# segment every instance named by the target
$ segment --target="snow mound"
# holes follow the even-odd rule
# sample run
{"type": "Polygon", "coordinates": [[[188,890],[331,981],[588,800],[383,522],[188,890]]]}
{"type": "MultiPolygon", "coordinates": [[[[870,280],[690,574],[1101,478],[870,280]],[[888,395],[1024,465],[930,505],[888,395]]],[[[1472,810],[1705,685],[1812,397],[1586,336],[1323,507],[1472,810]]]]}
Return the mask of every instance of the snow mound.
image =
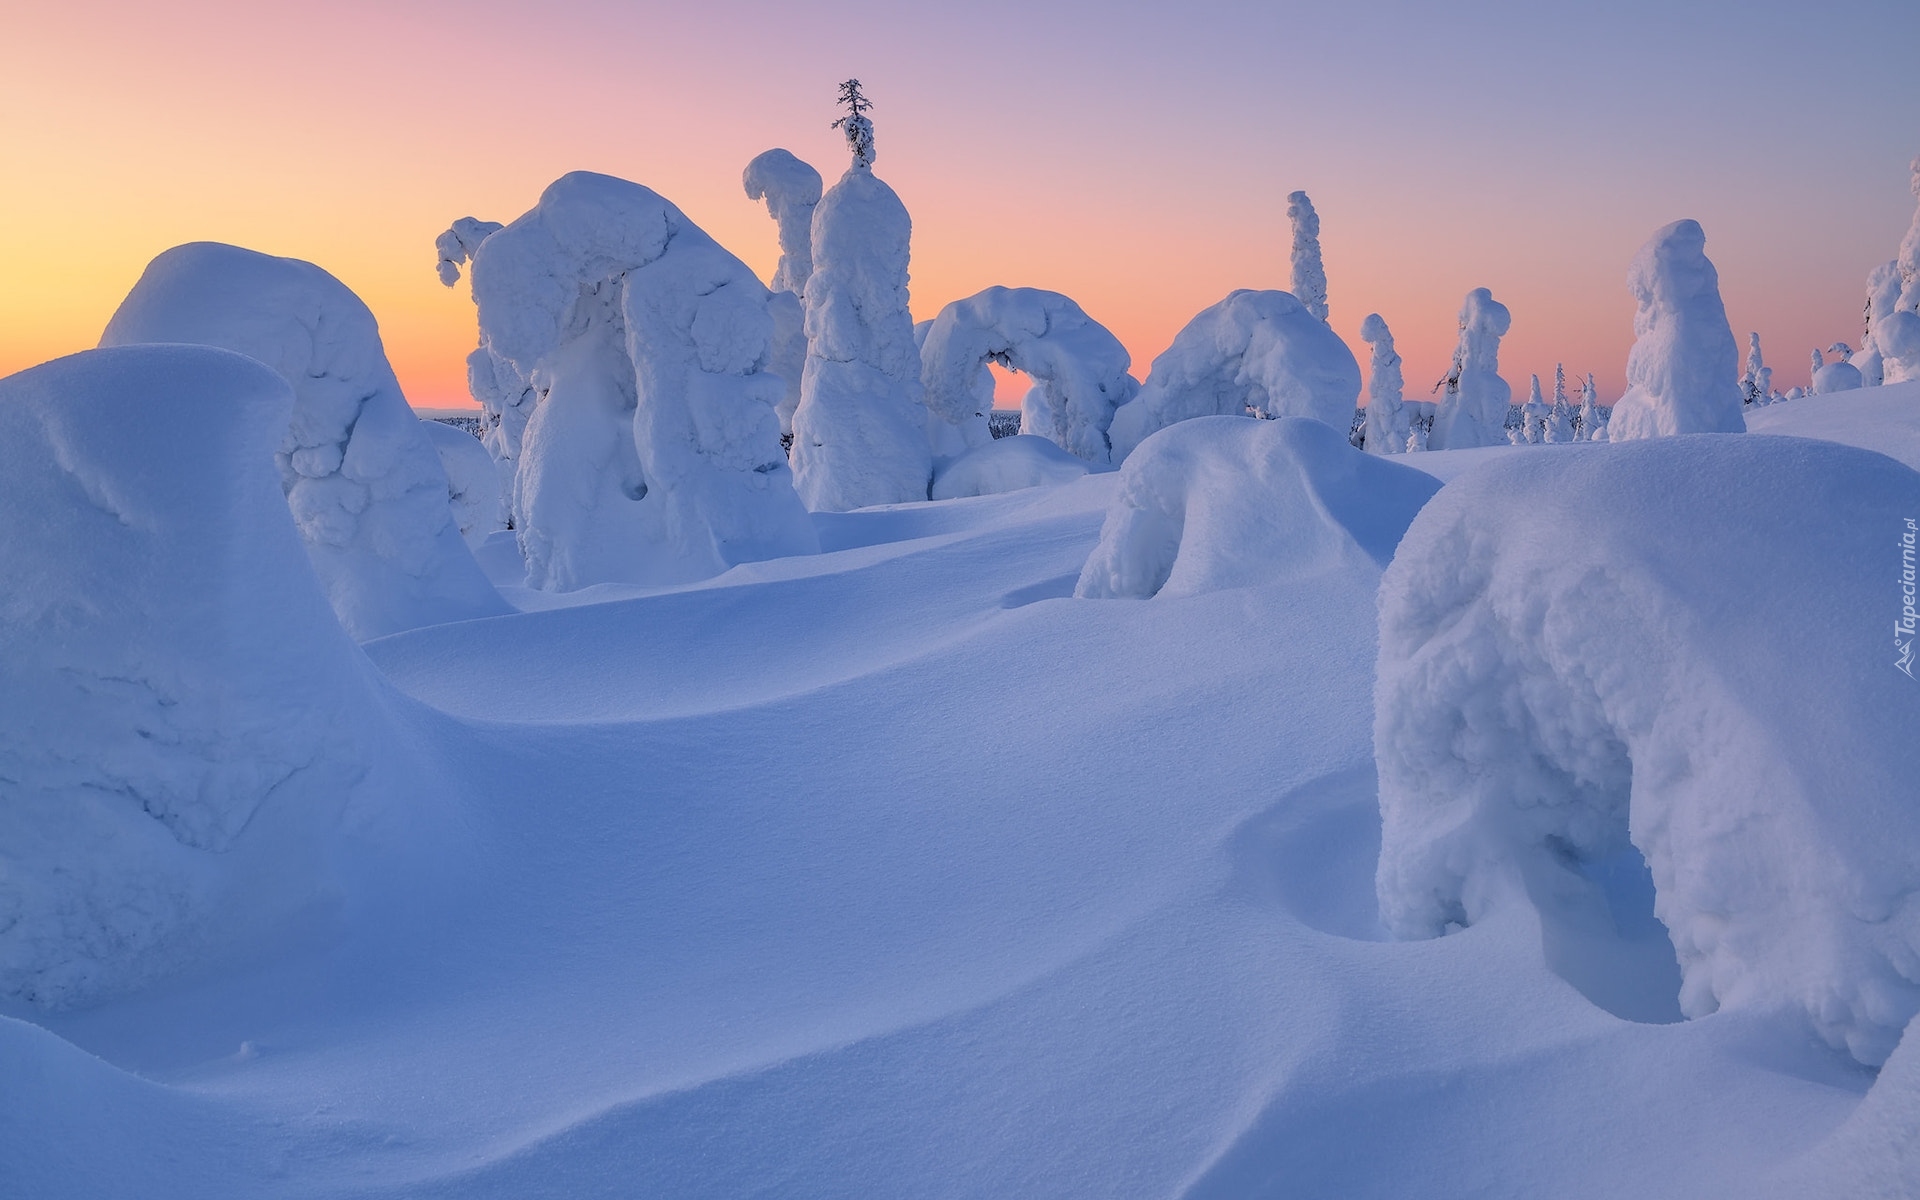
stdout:
{"type": "Polygon", "coordinates": [[[933,470],[919,356],[909,309],[908,272],[912,219],[894,191],[857,161],[816,206],[812,232],[814,271],[807,288],[805,322],[808,352],[793,428],[792,460],[797,488],[810,510],[844,511],[873,505],[926,500],[933,470]]]}
{"type": "Polygon", "coordinates": [[[1259,422],[1230,416],[1184,421],[1148,438],[1121,468],[1118,493],[1105,518],[1098,544],[1082,570],[1075,593],[1080,598],[1179,596],[1355,569],[1378,576],[1410,521],[1441,485],[1431,476],[1352,448],[1343,434],[1322,422],[1301,417],[1259,422]]]}
{"type": "Polygon", "coordinates": [[[257,863],[264,827],[332,811],[365,766],[355,730],[375,697],[370,670],[335,618],[287,512],[273,458],[297,405],[283,378],[254,360],[216,348],[164,344],[82,352],[0,380],[0,404],[10,435],[0,441],[0,511],[32,517],[0,523],[0,712],[0,953],[0,994],[57,1007],[135,984],[162,971],[244,906],[221,894],[222,880],[257,863]]]}
{"type": "Polygon", "coordinates": [[[470,547],[479,547],[491,533],[506,529],[506,514],[497,465],[480,440],[464,430],[441,421],[423,420],[422,426],[437,453],[448,480],[450,510],[461,535],[470,547]]]}
{"type": "Polygon", "coordinates": [[[1883,1061],[1920,1005],[1920,744],[1920,687],[1897,666],[1887,627],[1902,620],[1902,543],[1920,512],[1920,474],[1879,454],[1801,439],[1696,436],[1501,458],[1450,483],[1412,525],[1381,585],[1375,740],[1384,830],[1377,882],[1383,920],[1399,937],[1431,937],[1486,916],[1513,886],[1561,888],[1583,870],[1636,847],[1652,873],[1655,912],[1668,929],[1682,975],[1680,1010],[1696,1017],[1724,1008],[1800,1009],[1828,1042],[1870,1065],[1883,1061]]]}
{"type": "Polygon", "coordinates": [[[1088,464],[1044,438],[1024,434],[988,441],[943,465],[932,480],[930,499],[939,500],[1002,493],[1051,484],[1064,483],[1089,473],[1088,464]]]}
{"type": "Polygon", "coordinates": [[[1859,369],[1846,360],[1826,364],[1812,376],[1813,393],[1822,395],[1858,389],[1863,386],[1863,378],[1859,369]]]}
{"type": "Polygon", "coordinates": [[[1614,405],[1609,427],[1610,440],[1616,442],[1686,433],[1743,432],[1740,358],[1719,292],[1717,270],[1704,253],[1705,232],[1695,220],[1681,220],[1661,228],[1638,253],[1629,269],[1628,285],[1636,300],[1635,341],[1627,366],[1628,392],[1614,405]]]}
{"type": "Polygon", "coordinates": [[[1466,294],[1458,319],[1459,334],[1443,397],[1436,410],[1426,448],[1433,450],[1465,449],[1499,445],[1506,441],[1504,430],[1511,399],[1511,387],[1499,374],[1498,353],[1501,339],[1511,330],[1511,310],[1494,299],[1488,288],[1477,288],[1466,294]]]}
{"type": "Polygon", "coordinates": [[[1288,292],[1242,289],[1198,314],[1181,330],[1168,350],[1156,358],[1138,396],[1117,411],[1109,431],[1115,463],[1121,461],[1150,435],[1178,422],[1202,416],[1254,414],[1265,417],[1308,416],[1344,432],[1350,427],[1361,384],[1358,361],[1337,334],[1288,292]]]}
{"type": "Polygon", "coordinates": [[[1109,461],[1107,430],[1116,407],[1131,400],[1140,387],[1129,373],[1131,358],[1118,339],[1065,295],[1039,289],[995,286],[946,306],[935,319],[921,346],[926,406],[954,426],[986,413],[979,405],[983,395],[990,409],[992,393],[987,365],[991,362],[1025,373],[1044,391],[1045,407],[1042,427],[1032,430],[1088,463],[1104,464],[1109,461]]]}
{"type": "Polygon", "coordinates": [[[292,386],[296,402],[274,450],[287,503],[340,622],[361,641],[428,624],[509,612],[464,545],[447,505],[448,483],[438,457],[400,390],[384,352],[373,315],[347,287],[314,264],[216,243],[190,243],[156,256],[109,322],[100,342],[104,348],[142,343],[190,343],[230,349],[268,364],[292,386]]]}
{"type": "Polygon", "coordinates": [[[711,577],[740,562],[816,552],[817,542],[782,453],[776,407],[785,384],[765,369],[774,332],[767,290],[749,269],[660,196],[637,183],[576,171],[549,185],[534,209],[484,240],[474,253],[471,273],[483,349],[535,392],[537,400],[519,448],[512,510],[532,586],[561,592],[600,582],[668,583],[711,577]]]}

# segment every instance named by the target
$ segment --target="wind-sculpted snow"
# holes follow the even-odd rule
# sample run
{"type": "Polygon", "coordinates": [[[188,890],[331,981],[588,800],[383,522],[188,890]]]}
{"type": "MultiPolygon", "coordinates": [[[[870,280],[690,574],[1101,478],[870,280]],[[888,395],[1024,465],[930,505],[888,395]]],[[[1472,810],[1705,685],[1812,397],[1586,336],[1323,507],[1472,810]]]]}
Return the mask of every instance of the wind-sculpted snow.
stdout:
{"type": "Polygon", "coordinates": [[[858,161],[817,205],[812,228],[813,273],[807,286],[805,323],[808,351],[799,406],[794,415],[792,456],[795,484],[809,509],[828,512],[927,499],[933,467],[921,379],[921,361],[909,312],[908,277],[911,219],[896,193],[858,161]]]}
{"type": "Polygon", "coordinates": [[[1375,735],[1384,834],[1377,882],[1384,922],[1401,937],[1424,938],[1489,918],[1513,892],[1579,892],[1584,872],[1633,846],[1644,856],[1682,974],[1679,1008],[1695,1018],[1722,1009],[1799,1010],[1824,1039],[1869,1065],[1883,1062],[1920,1006],[1920,741],[1920,687],[1895,665],[1902,541],[1920,510],[1920,474],[1879,454],[1798,439],[1689,437],[1503,458],[1450,483],[1413,523],[1381,585],[1375,735]]]}
{"type": "Polygon", "coordinates": [[[243,874],[298,890],[304,851],[283,844],[340,809],[345,791],[366,768],[362,722],[375,696],[370,670],[333,615],[283,501],[273,457],[297,408],[284,379],[258,362],[224,350],[167,344],[83,352],[1,380],[0,509],[17,517],[0,523],[0,779],[0,995],[56,1005],[88,1000],[166,972],[218,940],[213,931],[259,918],[274,905],[257,892],[242,900],[229,886],[243,874]]]}
{"type": "Polygon", "coordinates": [[[422,425],[437,453],[448,480],[450,510],[463,539],[472,547],[478,547],[491,533],[505,529],[507,513],[497,465],[480,440],[462,429],[439,421],[423,420],[422,425]]]}
{"type": "Polygon", "coordinates": [[[349,289],[315,265],[216,243],[191,243],[168,250],[154,259],[111,319],[100,341],[103,348],[141,343],[194,343],[237,351],[275,368],[294,390],[295,405],[275,451],[286,499],[323,585],[347,631],[360,641],[427,624],[505,613],[508,609],[475,563],[448,509],[448,481],[433,448],[405,400],[385,355],[373,315],[349,289]]]}
{"type": "MultiPolygon", "coordinates": [[[[1696,221],[1681,220],[1660,229],[1636,255],[1627,278],[1637,303],[1635,330],[1637,339],[1627,362],[1628,392],[1614,405],[1608,436],[1616,442],[1686,433],[1744,432],[1738,349],[1719,293],[1717,271],[1704,252],[1705,233],[1696,221]]],[[[1859,386],[1858,370],[1851,370],[1852,386],[1859,386]]]]}
{"type": "Polygon", "coordinates": [[[946,306],[935,319],[922,347],[923,380],[928,408],[954,426],[986,415],[978,406],[982,396],[991,402],[991,387],[982,388],[989,361],[1025,373],[1042,389],[1046,404],[1044,428],[1033,430],[1083,460],[1100,465],[1110,461],[1106,430],[1117,407],[1132,399],[1140,386],[1129,373],[1131,358],[1119,340],[1065,295],[1038,289],[994,287],[946,306]]]}
{"type": "Polygon", "coordinates": [[[1444,381],[1445,393],[1436,410],[1427,448],[1433,450],[1465,449],[1499,445],[1505,441],[1504,426],[1511,399],[1511,387],[1499,374],[1498,352],[1501,340],[1512,328],[1509,308],[1495,300],[1487,288],[1477,288],[1466,295],[1459,316],[1459,336],[1448,377],[1444,381]]]}
{"type": "Polygon", "coordinates": [[[1089,473],[1088,465],[1047,439],[1025,434],[990,440],[941,465],[931,482],[931,499],[940,500],[1001,493],[1046,485],[1064,483],[1089,473]]]}
{"type": "Polygon", "coordinates": [[[1361,385],[1358,362],[1343,340],[1288,292],[1240,290],[1198,314],[1181,330],[1168,350],[1157,357],[1138,395],[1116,412],[1109,430],[1113,461],[1120,462],[1150,435],[1178,422],[1202,416],[1255,414],[1265,417],[1301,416],[1316,419],[1344,432],[1351,423],[1361,385]]]}
{"type": "Polygon", "coordinates": [[[1326,423],[1299,417],[1264,422],[1215,416],[1182,422],[1148,438],[1121,468],[1120,490],[1103,523],[1100,541],[1081,573],[1074,595],[1085,598],[1176,596],[1337,573],[1357,573],[1371,580],[1385,566],[1408,523],[1440,486],[1431,476],[1358,451],[1326,423]]]}
{"type": "Polygon", "coordinates": [[[755,157],[743,171],[743,185],[749,200],[764,200],[775,224],[781,253],[770,286],[774,294],[769,309],[775,327],[768,370],[781,377],[787,388],[777,408],[784,434],[791,434],[793,413],[797,407],[807,351],[803,299],[812,270],[811,224],[824,185],[817,170],[784,149],[771,149],[755,157]]]}
{"type": "Polygon", "coordinates": [[[533,210],[484,240],[474,252],[471,275],[486,361],[503,365],[537,397],[518,452],[512,509],[532,586],[563,591],[608,581],[667,582],[710,577],[740,562],[816,551],[818,542],[792,488],[775,411],[784,383],[766,370],[773,331],[768,292],[753,273],[655,192],[612,177],[577,171],[551,184],[533,210]]]}

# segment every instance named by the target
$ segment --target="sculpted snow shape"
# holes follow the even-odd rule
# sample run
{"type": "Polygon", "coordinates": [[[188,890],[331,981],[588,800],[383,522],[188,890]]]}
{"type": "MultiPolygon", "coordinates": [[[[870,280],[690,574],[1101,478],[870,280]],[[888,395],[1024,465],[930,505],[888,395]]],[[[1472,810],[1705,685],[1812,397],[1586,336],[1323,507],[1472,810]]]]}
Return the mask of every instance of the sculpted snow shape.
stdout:
{"type": "Polygon", "coordinates": [[[1139,386],[1129,373],[1130,355],[1116,338],[1065,295],[1039,289],[994,287],[946,306],[936,318],[922,345],[922,377],[928,409],[955,427],[983,419],[992,399],[989,361],[1023,372],[1034,380],[1046,400],[1041,428],[1024,431],[1042,435],[1080,459],[1100,465],[1109,462],[1107,431],[1116,407],[1132,399],[1139,386]]]}
{"type": "Polygon", "coordinates": [[[491,533],[506,529],[506,509],[496,463],[479,440],[464,430],[439,421],[426,420],[421,423],[439,457],[448,480],[450,509],[461,535],[470,547],[479,547],[491,533]]]}
{"type": "Polygon", "coordinates": [[[1879,386],[1886,381],[1885,352],[1880,348],[1878,334],[1881,324],[1897,309],[1902,285],[1897,261],[1889,261],[1878,266],[1868,275],[1865,311],[1865,325],[1861,352],[1851,360],[1862,375],[1864,386],[1879,386]]]}
{"type": "Polygon", "coordinates": [[[1120,491],[1107,512],[1099,543],[1082,570],[1074,595],[1088,599],[1170,597],[1335,573],[1357,573],[1372,585],[1414,515],[1441,485],[1432,477],[1352,448],[1343,433],[1317,420],[1293,417],[1268,422],[1212,416],[1181,422],[1147,438],[1121,468],[1120,491]]]}
{"type": "Polygon", "coordinates": [[[294,388],[295,406],[275,453],[288,505],[333,607],[347,631],[360,641],[428,624],[509,612],[471,556],[448,509],[448,482],[435,451],[399,389],[370,311],[348,288],[315,265],[216,243],[191,243],[168,250],[154,259],[111,319],[100,341],[103,347],[166,342],[217,346],[253,357],[277,371],[294,388]]]}
{"type": "MultiPolygon", "coordinates": [[[[1548,919],[1548,962],[1566,954],[1553,914],[1587,912],[1598,927],[1612,928],[1595,878],[1635,847],[1652,871],[1653,905],[1679,958],[1679,1009],[1695,1017],[1723,1008],[1798,1009],[1826,1041],[1871,1065],[1883,1061],[1920,1005],[1920,807],[1912,803],[1920,770],[1920,688],[1897,669],[1886,625],[1855,616],[1890,608],[1900,514],[1920,512],[1920,473],[1870,451],[1800,439],[1689,437],[1503,458],[1449,483],[1413,522],[1381,584],[1375,743],[1384,831],[1377,883],[1383,921],[1399,937],[1431,937],[1480,920],[1513,896],[1530,895],[1548,919]]],[[[1577,980],[1580,963],[1560,961],[1562,973],[1577,980]]]]}
{"type": "Polygon", "coordinates": [[[1343,432],[1350,427],[1360,387],[1359,366],[1351,351],[1326,323],[1314,317],[1289,292],[1238,290],[1194,317],[1155,361],[1138,395],[1117,411],[1109,430],[1115,463],[1124,460],[1147,436],[1178,422],[1202,416],[1255,414],[1266,417],[1300,416],[1319,420],[1343,432]]]}
{"type": "Polygon", "coordinates": [[[1365,449],[1370,453],[1388,455],[1405,452],[1411,423],[1402,396],[1403,386],[1402,359],[1395,350],[1392,334],[1383,318],[1377,313],[1368,315],[1362,323],[1361,338],[1372,347],[1366,413],[1365,449]]]}
{"type": "Polygon", "coordinates": [[[933,465],[922,398],[921,364],[908,307],[908,271],[911,219],[894,191],[858,159],[816,207],[812,233],[814,272],[807,285],[805,324],[808,348],[799,404],[794,416],[792,455],[795,485],[809,509],[831,511],[927,499],[933,465]]]}
{"type": "Polygon", "coordinates": [[[775,411],[784,384],[765,370],[773,331],[766,289],[746,266],[650,189],[608,176],[576,171],[551,184],[534,209],[484,240],[473,254],[471,273],[484,353],[536,396],[518,454],[511,505],[532,586],[561,591],[607,581],[674,582],[709,577],[739,562],[817,551],[817,538],[792,488],[775,411]]]}
{"type": "Polygon", "coordinates": [[[1506,306],[1494,300],[1488,288],[1479,288],[1467,293],[1459,317],[1459,338],[1445,386],[1445,394],[1437,408],[1426,448],[1434,450],[1471,448],[1496,445],[1506,441],[1504,429],[1512,394],[1508,383],[1499,375],[1498,352],[1501,338],[1511,329],[1511,315],[1506,306]]]}
{"type": "Polygon", "coordinates": [[[1323,321],[1328,320],[1327,283],[1319,239],[1320,219],[1305,191],[1295,191],[1288,196],[1288,214],[1292,228],[1291,269],[1290,291],[1311,315],[1323,321]]]}
{"type": "Polygon", "coordinates": [[[1613,442],[1686,433],[1744,432],[1738,349],[1718,290],[1718,273],[1704,253],[1705,234],[1697,221],[1681,220],[1661,228],[1637,254],[1628,272],[1628,284],[1637,302],[1634,344],[1627,365],[1628,392],[1614,405],[1609,428],[1613,442]]]}
{"type": "Polygon", "coordinates": [[[988,440],[942,465],[931,482],[930,499],[939,500],[999,493],[1071,481],[1088,473],[1088,464],[1044,438],[1024,434],[988,440]]]}
{"type": "Polygon", "coordinates": [[[379,695],[371,669],[337,621],[287,509],[274,457],[299,409],[283,377],[249,357],[198,345],[141,345],[73,354],[0,381],[8,437],[0,440],[0,511],[31,516],[0,524],[0,713],[0,994],[52,1006],[81,1001],[161,975],[238,923],[270,916],[277,886],[310,892],[313,839],[338,815],[348,790],[364,772],[379,695]],[[252,881],[244,898],[229,890],[241,876],[252,881]]]}
{"type": "Polygon", "coordinates": [[[777,408],[784,435],[792,432],[792,415],[797,406],[806,354],[803,296],[812,271],[811,228],[814,211],[822,195],[823,182],[817,170],[784,149],[771,149],[755,157],[744,170],[743,183],[748,199],[764,200],[777,228],[781,254],[770,286],[774,294],[769,306],[775,329],[769,369],[786,383],[786,392],[777,408]]]}

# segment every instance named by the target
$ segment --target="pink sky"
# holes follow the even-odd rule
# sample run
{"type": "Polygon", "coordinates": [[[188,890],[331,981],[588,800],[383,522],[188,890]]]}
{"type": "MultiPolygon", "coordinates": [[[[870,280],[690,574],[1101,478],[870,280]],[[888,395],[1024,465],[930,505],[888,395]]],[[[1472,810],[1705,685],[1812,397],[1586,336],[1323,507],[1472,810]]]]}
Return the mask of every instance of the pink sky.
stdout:
{"type": "Polygon", "coordinates": [[[1703,222],[1736,334],[1760,330],[1781,386],[1803,381],[1809,347],[1858,338],[1864,275],[1893,254],[1913,212],[1906,163],[1920,148],[1900,54],[1920,40],[1920,9],[1907,0],[1793,4],[1518,4],[1297,4],[653,5],[589,1],[559,9],[527,4],[68,3],[13,15],[0,57],[0,152],[12,169],[0,194],[0,374],[89,346],[148,258],[178,242],[211,238],[316,261],[358,291],[374,310],[409,398],[419,407],[466,404],[462,359],[475,340],[471,302],[434,280],[432,239],[455,216],[511,220],[567,169],[596,169],[653,186],[765,276],[776,258],[773,224],[740,190],[740,169],[759,150],[784,145],[835,178],[847,160],[830,122],[836,82],[857,74],[877,101],[878,167],[915,216],[913,292],[917,317],[992,283],[1067,292],[1129,345],[1140,377],[1186,319],[1233,288],[1288,286],[1286,192],[1303,187],[1321,212],[1334,327],[1365,357],[1356,330],[1369,310],[1386,316],[1407,359],[1408,394],[1419,396],[1446,366],[1461,295],[1485,285],[1514,311],[1502,371],[1523,395],[1528,372],[1596,372],[1606,401],[1621,390],[1633,308],[1622,281],[1630,255],[1654,228],[1683,216],[1703,222]]]}

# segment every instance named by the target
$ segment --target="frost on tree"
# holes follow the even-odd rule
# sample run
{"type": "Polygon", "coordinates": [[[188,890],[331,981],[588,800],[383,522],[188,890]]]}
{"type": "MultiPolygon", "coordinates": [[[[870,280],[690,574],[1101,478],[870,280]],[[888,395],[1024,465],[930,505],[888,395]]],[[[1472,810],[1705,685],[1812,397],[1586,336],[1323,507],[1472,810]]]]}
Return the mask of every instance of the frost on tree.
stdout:
{"type": "Polygon", "coordinates": [[[1574,440],[1574,414],[1566,393],[1564,364],[1556,363],[1553,394],[1544,440],[1549,443],[1565,443],[1574,440]]]}
{"type": "Polygon", "coordinates": [[[1131,358],[1119,340],[1065,295],[1039,289],[994,287],[946,306],[933,321],[921,351],[925,403],[935,416],[950,425],[982,430],[993,397],[989,362],[1032,377],[1043,399],[1033,427],[1022,431],[1040,435],[1088,463],[1105,464],[1111,459],[1107,432],[1116,407],[1132,399],[1140,386],[1129,373],[1131,358]]]}
{"type": "Polygon", "coordinates": [[[817,538],[793,490],[775,410],[784,384],[766,370],[773,333],[768,291],[747,267],[651,189],[608,176],[576,171],[548,186],[535,208],[481,242],[470,268],[483,352],[535,394],[513,480],[512,511],[532,587],[563,591],[608,581],[659,583],[705,578],[742,562],[817,551],[817,538]]]}
{"type": "Polygon", "coordinates": [[[1238,290],[1194,317],[1155,361],[1137,397],[1117,410],[1108,431],[1116,464],[1150,435],[1179,421],[1214,415],[1277,417],[1300,416],[1319,420],[1344,433],[1350,427],[1360,388],[1360,368],[1350,349],[1326,323],[1313,316],[1288,292],[1238,290]]]}
{"type": "Polygon", "coordinates": [[[360,641],[427,624],[506,613],[508,609],[476,564],[449,512],[447,480],[437,454],[400,391],[371,312],[346,286],[313,264],[216,243],[193,243],[170,249],[154,259],[107,325],[101,346],[165,342],[211,345],[243,353],[274,368],[293,388],[296,404],[275,455],[288,505],[327,593],[347,631],[360,641]]]}
{"type": "Polygon", "coordinates": [[[1597,403],[1597,391],[1593,374],[1588,372],[1583,383],[1580,413],[1580,424],[1579,441],[1608,441],[1605,416],[1597,403]]]}
{"type": "Polygon", "coordinates": [[[1741,385],[1743,401],[1746,405],[1762,405],[1767,401],[1760,383],[1765,366],[1758,332],[1750,332],[1748,350],[1741,385]]]}
{"type": "Polygon", "coordinates": [[[792,457],[796,486],[810,510],[833,511],[927,499],[933,468],[921,379],[921,360],[909,311],[908,272],[912,221],[895,192],[872,173],[872,128],[864,113],[870,106],[851,79],[841,93],[851,112],[836,125],[847,132],[853,164],[816,207],[812,231],[813,274],[807,286],[805,326],[808,346],[799,406],[794,415],[792,457]]]}
{"type": "Polygon", "coordinates": [[[9,432],[0,442],[0,510],[32,516],[0,524],[0,772],[0,996],[54,1006],[84,1002],[176,970],[245,924],[309,903],[318,885],[318,849],[371,760],[385,717],[379,681],[336,618],[285,503],[275,457],[298,410],[282,376],[249,357],[200,345],[131,345],[63,357],[0,381],[9,432]]]}
{"type": "Polygon", "coordinates": [[[1886,381],[1886,354],[1879,346],[1879,330],[1889,316],[1897,310],[1901,287],[1901,281],[1897,261],[1890,261],[1877,266],[1868,276],[1861,352],[1852,361],[1863,377],[1863,386],[1879,386],[1886,381]]]}
{"type": "Polygon", "coordinates": [[[1410,430],[1409,416],[1402,396],[1404,385],[1401,357],[1395,349],[1392,334],[1383,318],[1375,312],[1367,316],[1362,325],[1360,338],[1371,346],[1371,355],[1365,423],[1365,449],[1373,454],[1388,455],[1402,452],[1407,448],[1410,430]]]}
{"type": "Polygon", "coordinates": [[[462,429],[439,421],[422,420],[422,428],[435,448],[448,480],[450,510],[462,537],[469,546],[477,549],[491,533],[506,529],[509,517],[496,463],[479,439],[462,429]]]}
{"type": "Polygon", "coordinates": [[[1523,441],[1533,444],[1539,444],[1545,441],[1551,409],[1543,397],[1539,376],[1533,373],[1530,377],[1530,390],[1528,399],[1522,407],[1523,441]]]}
{"type": "Polygon", "coordinates": [[[1327,284],[1319,239],[1320,219],[1305,191],[1295,191],[1288,196],[1288,216],[1292,227],[1291,268],[1290,291],[1311,315],[1322,321],[1328,320],[1327,284]]]}
{"type": "Polygon", "coordinates": [[[742,175],[747,198],[764,201],[777,228],[780,256],[771,284],[773,295],[769,308],[775,327],[770,370],[785,381],[786,391],[778,407],[783,434],[791,434],[793,410],[797,407],[806,352],[803,299],[807,282],[812,273],[811,228],[814,211],[822,195],[823,183],[818,171],[784,149],[775,148],[753,158],[742,175]]]}
{"type": "Polygon", "coordinates": [[[1704,253],[1705,234],[1697,221],[1681,220],[1659,229],[1637,254],[1628,272],[1628,286],[1636,300],[1635,341],[1627,365],[1628,392],[1614,405],[1609,431],[1614,442],[1687,433],[1744,432],[1738,349],[1719,293],[1717,271],[1704,253]]]}
{"type": "Polygon", "coordinates": [[[1860,370],[1852,364],[1852,349],[1846,343],[1834,343],[1827,352],[1836,356],[1836,361],[1825,363],[1815,371],[1811,381],[1813,390],[1817,395],[1857,389],[1863,385],[1860,370]]]}
{"type": "Polygon", "coordinates": [[[1440,386],[1444,388],[1426,445],[1431,450],[1470,448],[1497,445],[1505,441],[1504,429],[1512,394],[1509,384],[1499,375],[1498,352],[1501,339],[1511,328],[1511,315],[1506,306],[1494,300],[1488,288],[1477,288],[1467,294],[1459,315],[1459,338],[1448,375],[1440,386]]]}
{"type": "Polygon", "coordinates": [[[1184,421],[1148,437],[1120,469],[1119,490],[1106,515],[1098,545],[1083,567],[1074,595],[1088,599],[1172,597],[1291,580],[1350,580],[1368,597],[1412,517],[1441,486],[1433,477],[1352,448],[1341,431],[1305,417],[1258,422],[1223,416],[1184,421]]]}
{"type": "MultiPolygon", "coordinates": [[[[1697,436],[1497,460],[1448,484],[1411,524],[1380,586],[1375,749],[1384,832],[1377,879],[1382,921],[1400,938],[1434,937],[1519,902],[1539,909],[1548,963],[1591,997],[1626,1015],[1704,1015],[1720,1009],[1799,1010],[1825,1040],[1871,1066],[1883,1062],[1920,1006],[1920,812],[1913,802],[1920,765],[1920,688],[1897,669],[1888,628],[1859,614],[1887,611],[1898,514],[1920,512],[1920,473],[1878,454],[1821,441],[1697,436]],[[1592,943],[1613,936],[1605,883],[1637,869],[1636,851],[1651,871],[1651,906],[1671,939],[1629,973],[1592,943]],[[1820,737],[1807,736],[1808,713],[1819,713],[1820,737]]],[[[1796,1027],[1776,1025],[1777,1036],[1797,1042],[1796,1027]]]]}

